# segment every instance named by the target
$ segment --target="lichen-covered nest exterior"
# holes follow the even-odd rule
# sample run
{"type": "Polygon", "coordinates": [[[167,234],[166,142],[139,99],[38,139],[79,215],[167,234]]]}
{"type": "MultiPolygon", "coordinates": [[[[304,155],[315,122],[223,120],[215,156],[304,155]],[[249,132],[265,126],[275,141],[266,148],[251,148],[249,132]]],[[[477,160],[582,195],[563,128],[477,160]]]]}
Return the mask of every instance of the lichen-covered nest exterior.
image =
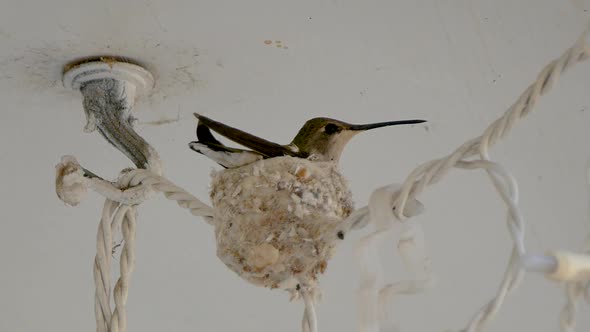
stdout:
{"type": "Polygon", "coordinates": [[[290,157],[279,157],[258,161],[241,167],[214,172],[212,176],[211,197],[215,212],[214,216],[217,247],[217,256],[232,270],[251,283],[271,288],[293,289],[300,283],[313,283],[319,274],[324,272],[339,238],[335,229],[353,210],[352,196],[346,181],[339,172],[335,163],[314,161],[290,157]]]}

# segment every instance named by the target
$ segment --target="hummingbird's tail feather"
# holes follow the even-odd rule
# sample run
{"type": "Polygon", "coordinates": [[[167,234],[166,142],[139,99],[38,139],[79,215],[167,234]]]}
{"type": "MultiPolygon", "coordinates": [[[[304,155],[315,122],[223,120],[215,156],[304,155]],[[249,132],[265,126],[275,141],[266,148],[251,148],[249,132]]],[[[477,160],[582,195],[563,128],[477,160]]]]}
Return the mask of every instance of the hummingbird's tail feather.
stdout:
{"type": "Polygon", "coordinates": [[[204,125],[199,121],[198,126],[197,124],[196,134],[199,141],[215,143],[215,144],[224,145],[216,139],[213,135],[208,127],[204,125]]]}
{"type": "Polygon", "coordinates": [[[199,121],[197,126],[196,133],[199,142],[207,145],[215,151],[226,151],[227,147],[222,143],[215,138],[208,127],[199,121]]]}
{"type": "Polygon", "coordinates": [[[199,124],[204,126],[237,143],[253,150],[263,155],[268,158],[283,156],[287,155],[290,156],[299,156],[290,149],[284,146],[261,138],[211,119],[196,113],[193,114],[199,119],[199,124]]]}
{"type": "Polygon", "coordinates": [[[233,168],[242,166],[264,158],[260,153],[247,150],[233,148],[226,146],[215,138],[211,132],[209,127],[202,123],[200,119],[196,131],[198,141],[190,142],[189,146],[192,150],[204,155],[226,168],[233,168]]]}

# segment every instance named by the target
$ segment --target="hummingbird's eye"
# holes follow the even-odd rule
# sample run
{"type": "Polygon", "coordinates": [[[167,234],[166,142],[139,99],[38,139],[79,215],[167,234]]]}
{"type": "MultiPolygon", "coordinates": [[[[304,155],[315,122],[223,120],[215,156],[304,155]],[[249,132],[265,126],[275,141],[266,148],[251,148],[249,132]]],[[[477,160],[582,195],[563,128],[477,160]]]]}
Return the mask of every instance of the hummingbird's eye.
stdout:
{"type": "Polygon", "coordinates": [[[336,133],[340,131],[340,129],[337,125],[330,123],[331,124],[327,124],[324,128],[325,133],[330,135],[336,133]]]}

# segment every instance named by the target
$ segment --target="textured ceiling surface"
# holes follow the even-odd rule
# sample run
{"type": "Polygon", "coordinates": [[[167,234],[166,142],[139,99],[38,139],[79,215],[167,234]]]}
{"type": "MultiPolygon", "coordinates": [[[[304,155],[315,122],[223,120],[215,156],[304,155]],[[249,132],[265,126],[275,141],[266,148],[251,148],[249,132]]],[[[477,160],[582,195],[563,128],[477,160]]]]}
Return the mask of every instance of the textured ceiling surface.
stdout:
{"type": "MultiPolygon", "coordinates": [[[[288,143],[304,121],[315,116],[326,116],[359,123],[414,118],[427,118],[428,125],[380,129],[355,137],[344,152],[340,168],[349,179],[357,206],[365,205],[372,189],[401,180],[419,163],[447,154],[468,139],[478,135],[514,101],[544,65],[572,44],[590,19],[588,1],[468,1],[403,0],[399,1],[235,1],[165,0],[45,1],[4,0],[0,1],[1,199],[0,219],[0,331],[78,331],[94,329],[92,263],[102,198],[92,194],[77,208],[65,207],[54,194],[54,165],[67,153],[106,178],[113,178],[131,163],[96,134],[83,134],[84,117],[79,93],[64,89],[59,81],[65,63],[95,54],[124,56],[144,64],[156,76],[156,89],[137,103],[138,131],[160,152],[167,177],[207,201],[210,173],[219,166],[186,148],[194,137],[195,111],[277,142],[288,143]]],[[[131,280],[128,308],[129,331],[299,331],[302,303],[289,303],[287,294],[247,285],[216,259],[213,228],[159,196],[140,206],[136,269],[131,280]]],[[[496,291],[511,247],[503,207],[483,173],[456,170],[420,197],[427,211],[419,217],[424,226],[438,284],[422,295],[399,298],[391,308],[404,331],[438,331],[462,328],[474,312],[496,291]]],[[[535,253],[557,248],[577,250],[589,232],[588,190],[583,177],[590,160],[587,143],[590,139],[590,63],[584,63],[568,74],[508,138],[492,150],[493,157],[511,170],[520,183],[522,208],[527,222],[527,243],[535,253]]],[[[562,287],[531,273],[503,307],[488,331],[556,331],[564,299],[562,287]]],[[[352,250],[361,233],[351,235],[338,250],[321,281],[323,300],[318,306],[320,331],[351,331],[355,329],[355,294],[359,278],[352,250]]],[[[407,278],[393,245],[383,251],[388,279],[407,278]]],[[[578,331],[590,330],[589,307],[580,308],[578,331]]]]}

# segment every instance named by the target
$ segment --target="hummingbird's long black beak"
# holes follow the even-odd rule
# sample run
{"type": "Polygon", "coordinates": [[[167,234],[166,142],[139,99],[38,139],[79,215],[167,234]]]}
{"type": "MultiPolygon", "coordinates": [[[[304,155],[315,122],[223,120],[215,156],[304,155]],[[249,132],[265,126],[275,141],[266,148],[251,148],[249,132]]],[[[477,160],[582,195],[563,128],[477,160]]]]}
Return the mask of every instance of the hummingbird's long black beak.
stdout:
{"type": "Polygon", "coordinates": [[[357,131],[364,131],[377,128],[389,126],[400,125],[417,124],[426,122],[426,120],[403,120],[399,121],[394,121],[375,123],[370,124],[354,125],[350,125],[348,129],[350,130],[357,131]]]}

